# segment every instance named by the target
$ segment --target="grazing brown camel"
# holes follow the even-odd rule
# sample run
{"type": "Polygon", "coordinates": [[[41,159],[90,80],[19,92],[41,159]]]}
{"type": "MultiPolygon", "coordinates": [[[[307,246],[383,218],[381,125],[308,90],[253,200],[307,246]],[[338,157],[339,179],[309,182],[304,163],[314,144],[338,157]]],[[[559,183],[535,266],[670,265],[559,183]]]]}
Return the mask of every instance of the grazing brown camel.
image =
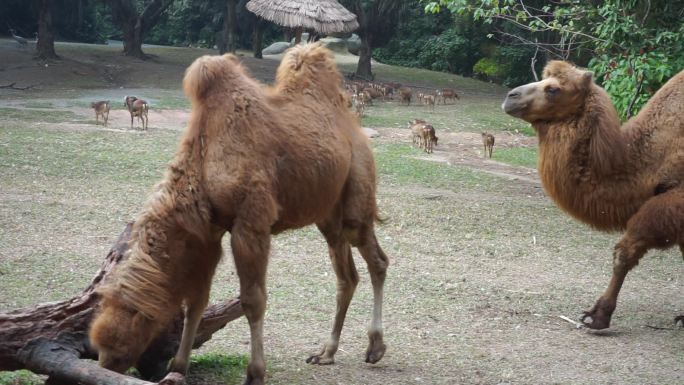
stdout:
{"type": "Polygon", "coordinates": [[[170,366],[171,371],[186,373],[192,341],[202,312],[206,306],[214,269],[221,256],[221,239],[226,231],[230,232],[231,247],[240,283],[240,298],[251,332],[251,358],[247,368],[246,384],[263,384],[265,371],[263,347],[263,322],[266,304],[266,273],[271,235],[315,223],[326,240],[337,280],[337,307],[330,338],[320,351],[306,359],[311,364],[333,364],[346,313],[359,279],[351,253],[351,246],[356,247],[367,263],[373,288],[374,300],[365,361],[373,364],[383,357],[386,348],[383,339],[382,314],[383,289],[388,259],[378,243],[373,228],[377,219],[375,162],[366,137],[349,109],[339,73],[331,53],[318,44],[296,46],[287,52],[277,71],[275,86],[267,87],[250,77],[234,55],[200,57],[187,70],[183,82],[184,90],[192,103],[192,114],[173,161],[134,225],[129,260],[101,292],[104,298],[101,310],[91,326],[90,336],[103,366],[122,372],[134,364],[154,336],[184,304],[186,317],[180,346],[170,366]]]}
{"type": "Polygon", "coordinates": [[[606,92],[593,82],[591,73],[576,68],[566,62],[552,61],[545,67],[543,80],[516,88],[509,92],[502,106],[505,112],[532,124],[539,137],[539,173],[546,192],[564,211],[599,230],[608,231],[627,231],[614,249],[612,278],[607,289],[592,308],[584,313],[582,320],[589,328],[600,329],[609,327],[620,289],[627,274],[650,249],[666,249],[678,244],[684,256],[684,107],[684,71],[675,76],[656,93],[638,115],[621,125],[617,114],[606,92]]]}

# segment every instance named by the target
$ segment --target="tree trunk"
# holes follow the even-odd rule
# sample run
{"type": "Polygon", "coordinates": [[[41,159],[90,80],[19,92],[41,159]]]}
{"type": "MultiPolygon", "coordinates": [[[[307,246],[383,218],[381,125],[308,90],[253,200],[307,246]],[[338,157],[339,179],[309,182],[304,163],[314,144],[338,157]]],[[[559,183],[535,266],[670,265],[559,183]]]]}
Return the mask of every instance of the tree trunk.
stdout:
{"type": "Polygon", "coordinates": [[[237,0],[227,0],[228,31],[227,40],[227,48],[229,52],[235,54],[237,49],[237,35],[236,31],[237,23],[237,0]]]}
{"type": "Polygon", "coordinates": [[[140,17],[135,17],[126,21],[123,26],[123,52],[125,56],[130,56],[142,59],[146,59],[146,56],[142,50],[142,21],[140,17]]]}
{"type": "Polygon", "coordinates": [[[124,55],[145,59],[146,57],[142,50],[143,37],[153,28],[163,13],[173,2],[173,0],[152,0],[148,2],[142,12],[139,15],[133,0],[106,0],[112,11],[112,15],[116,22],[120,25],[123,35],[124,55]]]}
{"type": "Polygon", "coordinates": [[[370,36],[368,34],[364,34],[360,36],[361,43],[359,51],[359,58],[356,73],[355,75],[367,80],[372,80],[373,76],[371,69],[371,59],[372,55],[371,40],[370,36]]]}
{"type": "Polygon", "coordinates": [[[302,36],[303,31],[303,27],[296,27],[294,32],[295,34],[295,40],[294,44],[296,45],[300,44],[302,36]]]}
{"type": "Polygon", "coordinates": [[[254,26],[253,45],[254,57],[259,59],[263,58],[262,53],[262,48],[263,32],[264,28],[263,21],[260,17],[255,20],[254,26]]]}
{"type": "Polygon", "coordinates": [[[51,5],[52,7],[52,0],[39,0],[39,5],[38,38],[37,45],[36,43],[37,56],[42,59],[56,59],[58,57],[54,49],[54,30],[52,20],[51,5]]]}
{"type": "MultiPolygon", "coordinates": [[[[95,290],[107,277],[118,264],[125,260],[132,226],[129,224],[109,252],[102,266],[92,281],[80,295],[67,300],[42,304],[5,313],[0,313],[0,371],[24,369],[28,369],[40,374],[49,374],[55,383],[112,384],[143,384],[148,382],[129,378],[104,369],[79,359],[84,358],[97,359],[97,353],[90,347],[87,334],[89,326],[100,299],[95,290]]],[[[159,378],[164,374],[168,360],[174,355],[180,342],[183,320],[180,312],[170,326],[149,347],[137,364],[138,371],[146,378],[159,378]]],[[[208,307],[205,311],[194,342],[194,348],[198,348],[229,322],[243,315],[239,299],[232,299],[208,307]]],[[[163,380],[167,383],[175,383],[174,380],[163,380]]]]}
{"type": "Polygon", "coordinates": [[[228,52],[232,53],[236,53],[236,36],[235,29],[237,25],[237,18],[236,11],[237,4],[236,0],[226,0],[226,6],[223,21],[223,26],[221,35],[222,37],[220,44],[218,45],[220,54],[223,54],[228,52]]]}

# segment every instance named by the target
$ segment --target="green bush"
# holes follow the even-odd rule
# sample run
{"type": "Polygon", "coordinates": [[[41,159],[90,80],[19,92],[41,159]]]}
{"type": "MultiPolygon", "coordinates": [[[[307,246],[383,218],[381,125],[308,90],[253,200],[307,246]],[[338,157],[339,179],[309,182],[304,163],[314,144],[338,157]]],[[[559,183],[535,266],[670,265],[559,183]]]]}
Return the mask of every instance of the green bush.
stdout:
{"type": "Polygon", "coordinates": [[[498,80],[504,71],[502,67],[497,60],[488,57],[484,57],[477,62],[473,68],[473,72],[477,78],[485,80],[490,80],[494,81],[498,80]]]}

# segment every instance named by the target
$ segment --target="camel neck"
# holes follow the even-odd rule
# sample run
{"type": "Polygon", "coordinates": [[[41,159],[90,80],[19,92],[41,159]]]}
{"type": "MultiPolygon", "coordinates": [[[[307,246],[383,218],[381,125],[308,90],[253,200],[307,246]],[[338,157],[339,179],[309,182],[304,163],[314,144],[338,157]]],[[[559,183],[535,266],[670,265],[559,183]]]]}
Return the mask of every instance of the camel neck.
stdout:
{"type": "Polygon", "coordinates": [[[644,191],[634,160],[634,149],[627,133],[623,132],[617,114],[604,91],[596,87],[596,93],[588,96],[583,113],[562,122],[547,122],[534,124],[539,134],[539,171],[542,182],[547,193],[561,208],[580,220],[602,230],[622,230],[627,221],[651,193],[644,191]]]}

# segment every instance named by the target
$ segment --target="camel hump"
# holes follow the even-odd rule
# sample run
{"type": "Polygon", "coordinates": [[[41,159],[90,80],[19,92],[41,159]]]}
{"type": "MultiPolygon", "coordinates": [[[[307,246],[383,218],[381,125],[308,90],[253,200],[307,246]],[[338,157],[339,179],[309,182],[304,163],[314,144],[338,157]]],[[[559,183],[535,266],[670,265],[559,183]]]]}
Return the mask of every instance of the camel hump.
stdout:
{"type": "Polygon", "coordinates": [[[205,55],[197,59],[187,68],[183,81],[183,88],[186,95],[192,102],[205,100],[210,90],[226,76],[231,70],[241,66],[238,58],[230,53],[220,56],[205,55]]]}
{"type": "Polygon", "coordinates": [[[335,93],[342,83],[342,78],[337,69],[334,57],[331,51],[318,43],[313,44],[299,45],[288,50],[276,72],[276,84],[290,88],[301,89],[309,88],[312,83],[317,84],[316,88],[324,93],[335,93]]]}

